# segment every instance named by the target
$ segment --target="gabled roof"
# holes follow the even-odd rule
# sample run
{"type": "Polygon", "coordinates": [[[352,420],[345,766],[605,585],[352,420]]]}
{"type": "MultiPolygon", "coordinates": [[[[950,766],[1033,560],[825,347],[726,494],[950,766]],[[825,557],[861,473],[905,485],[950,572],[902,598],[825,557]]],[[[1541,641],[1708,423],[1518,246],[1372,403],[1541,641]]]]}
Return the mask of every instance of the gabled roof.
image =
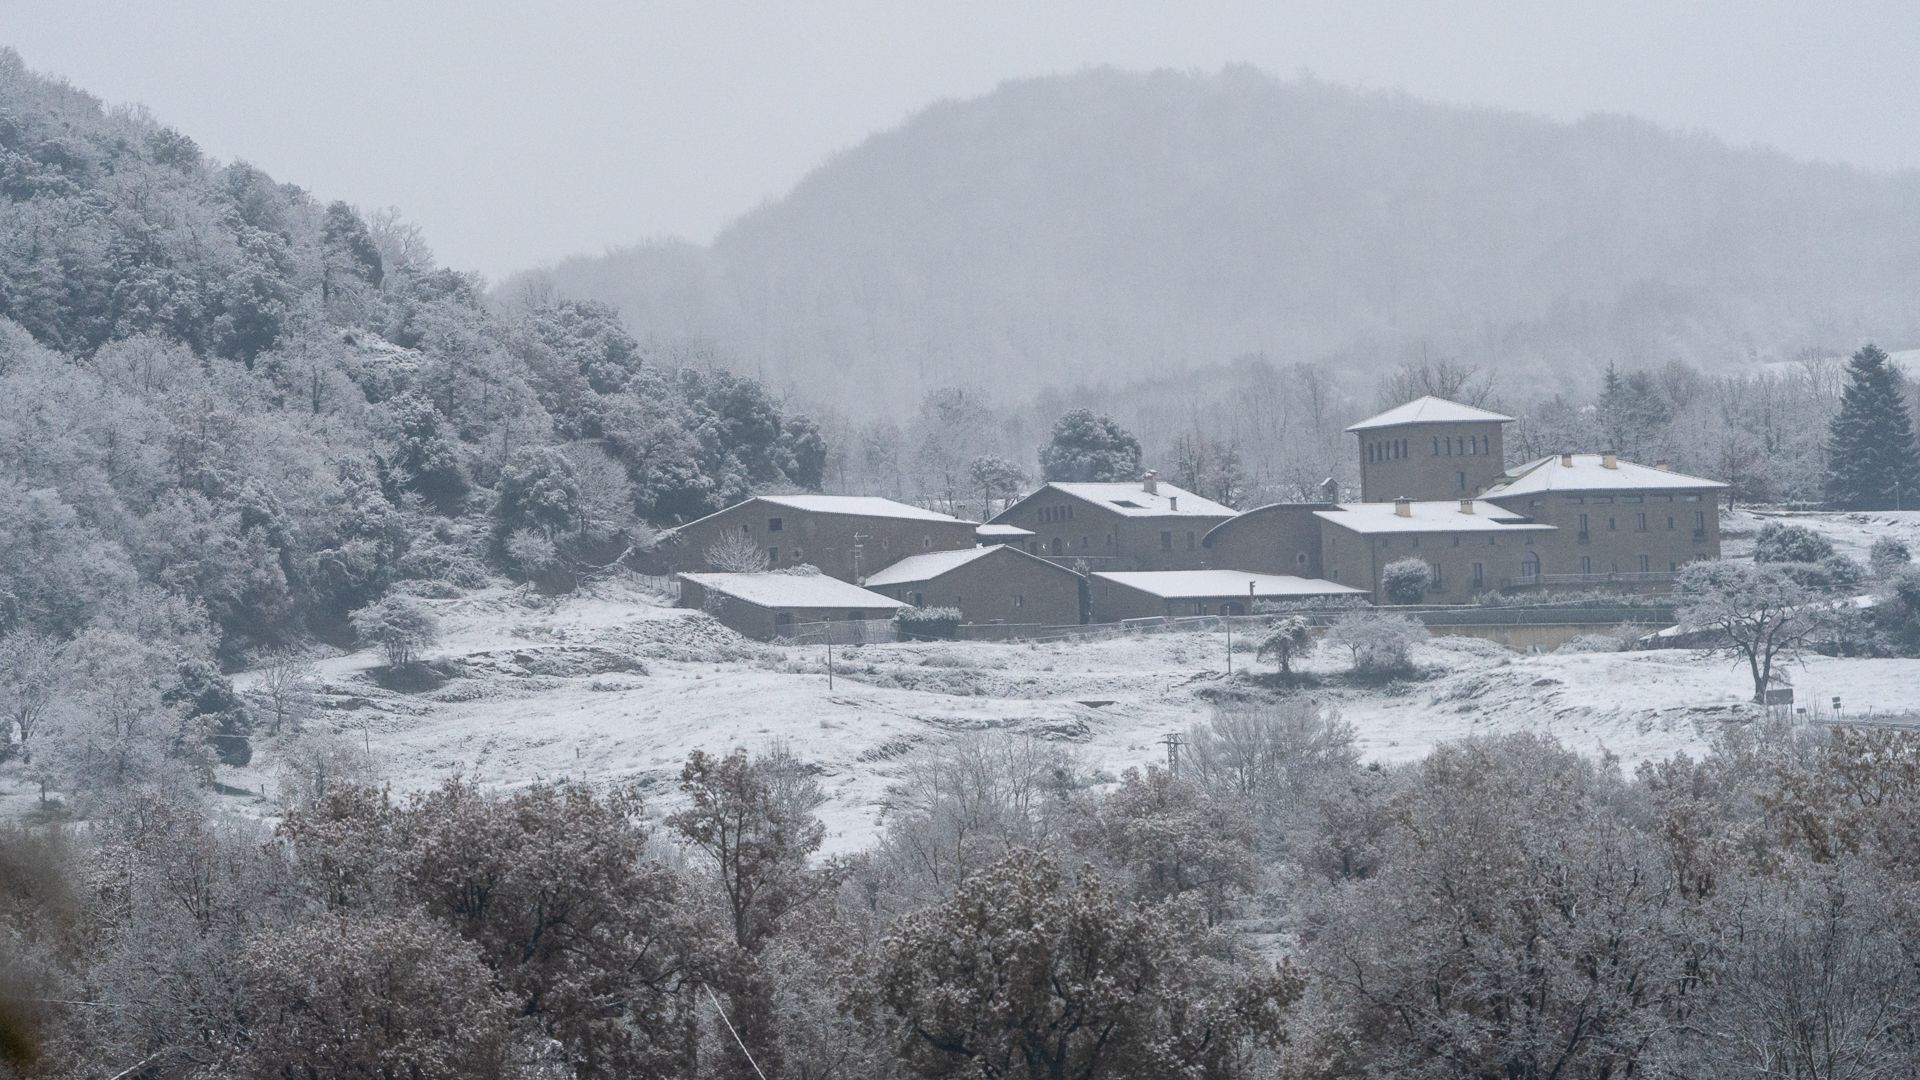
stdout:
{"type": "Polygon", "coordinates": [[[685,572],[676,576],[693,582],[712,592],[723,594],[756,606],[768,608],[805,608],[892,609],[900,606],[896,600],[823,574],[685,572]]]}
{"type": "Polygon", "coordinates": [[[1008,524],[987,523],[978,526],[975,531],[977,536],[983,538],[1021,538],[1035,536],[1035,531],[1008,524]]]}
{"type": "Polygon", "coordinates": [[[1554,526],[1530,522],[1526,517],[1493,503],[1474,500],[1472,513],[1462,512],[1460,499],[1440,501],[1416,501],[1409,504],[1409,516],[1399,516],[1394,502],[1343,503],[1332,509],[1313,511],[1316,518],[1358,533],[1425,533],[1554,531],[1554,526]]]}
{"type": "Polygon", "coordinates": [[[1607,468],[1601,454],[1573,454],[1570,465],[1563,465],[1561,455],[1544,457],[1515,468],[1489,488],[1481,497],[1496,498],[1552,492],[1683,491],[1717,490],[1729,486],[1720,482],[1641,465],[1616,459],[1616,468],[1607,468]]]}
{"type": "Polygon", "coordinates": [[[1001,544],[950,551],[927,552],[907,557],[886,567],[867,578],[864,583],[868,587],[892,586],[931,580],[983,558],[1021,559],[1028,560],[1064,574],[1077,574],[1064,566],[1028,553],[1017,547],[1001,544]]]}
{"type": "Polygon", "coordinates": [[[1323,580],[1292,576],[1213,569],[1139,572],[1095,572],[1091,576],[1166,599],[1191,599],[1237,597],[1265,598],[1362,594],[1363,590],[1323,580]]]}
{"type": "Polygon", "coordinates": [[[866,577],[865,584],[869,587],[926,581],[996,552],[1014,550],[1003,546],[996,546],[929,552],[908,556],[866,577]]]}
{"type": "Polygon", "coordinates": [[[1347,427],[1346,432],[1355,432],[1370,429],[1419,423],[1510,422],[1512,417],[1430,395],[1426,395],[1393,408],[1347,427]]]}
{"type": "MultiPolygon", "coordinates": [[[[1051,481],[1023,500],[1017,506],[1051,488],[1120,515],[1134,517],[1230,517],[1238,513],[1233,509],[1166,482],[1156,482],[1156,491],[1148,492],[1142,482],[1065,482],[1051,481]]],[[[1004,510],[995,520],[1007,514],[1004,510]]]]}
{"type": "Polygon", "coordinates": [[[756,496],[686,524],[691,525],[731,511],[742,505],[757,501],[804,512],[899,519],[951,524],[976,524],[953,516],[884,498],[871,496],[816,494],[764,495],[756,496]]]}

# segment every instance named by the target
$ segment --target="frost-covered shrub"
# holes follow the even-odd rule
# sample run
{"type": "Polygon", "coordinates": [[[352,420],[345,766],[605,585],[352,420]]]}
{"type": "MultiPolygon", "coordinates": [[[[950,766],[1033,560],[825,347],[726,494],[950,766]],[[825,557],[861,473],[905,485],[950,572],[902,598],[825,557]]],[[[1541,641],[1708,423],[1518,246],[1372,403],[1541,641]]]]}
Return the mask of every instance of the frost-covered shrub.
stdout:
{"type": "Polygon", "coordinates": [[[1869,565],[1874,576],[1879,577],[1887,577],[1911,565],[1912,559],[1909,547],[1899,539],[1892,537],[1882,537],[1875,540],[1869,549],[1869,565]]]}
{"type": "Polygon", "coordinates": [[[959,609],[951,607],[927,607],[923,608],[903,607],[896,614],[893,621],[902,636],[914,640],[954,639],[963,617],[959,609]]]}
{"type": "Polygon", "coordinates": [[[355,611],[349,618],[356,635],[364,644],[377,645],[384,650],[390,666],[397,667],[412,663],[421,651],[437,641],[439,633],[438,620],[426,606],[412,597],[395,594],[355,611]]]}
{"type": "Polygon", "coordinates": [[[1769,522],[1762,526],[1756,537],[1753,558],[1755,562],[1788,563],[1818,563],[1834,555],[1832,543],[1824,536],[1805,527],[1774,522],[1769,522]]]}
{"type": "Polygon", "coordinates": [[[1621,651],[1621,641],[1615,636],[1608,634],[1584,634],[1575,637],[1561,645],[1556,651],[1562,653],[1600,653],[1621,651]]]}
{"type": "Polygon", "coordinates": [[[1356,674],[1379,676],[1405,673],[1411,670],[1411,649],[1429,637],[1426,627],[1408,616],[1378,611],[1356,611],[1341,615],[1328,630],[1325,639],[1333,647],[1347,649],[1352,670],[1356,674]]]}
{"type": "Polygon", "coordinates": [[[1432,580],[1432,568],[1428,563],[1416,557],[1408,557],[1389,563],[1381,573],[1381,585],[1387,602],[1391,604],[1419,604],[1425,597],[1426,591],[1432,580]]]}

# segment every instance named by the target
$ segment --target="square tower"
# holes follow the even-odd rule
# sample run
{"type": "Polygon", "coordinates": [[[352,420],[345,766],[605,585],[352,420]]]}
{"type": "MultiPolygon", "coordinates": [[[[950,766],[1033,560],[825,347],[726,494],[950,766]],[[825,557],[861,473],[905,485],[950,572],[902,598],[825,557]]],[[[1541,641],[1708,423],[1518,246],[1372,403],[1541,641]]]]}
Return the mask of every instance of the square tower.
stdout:
{"type": "Polygon", "coordinates": [[[1360,438],[1361,501],[1378,502],[1401,498],[1432,500],[1473,498],[1505,475],[1501,426],[1513,420],[1510,416],[1426,395],[1346,428],[1360,438]]]}

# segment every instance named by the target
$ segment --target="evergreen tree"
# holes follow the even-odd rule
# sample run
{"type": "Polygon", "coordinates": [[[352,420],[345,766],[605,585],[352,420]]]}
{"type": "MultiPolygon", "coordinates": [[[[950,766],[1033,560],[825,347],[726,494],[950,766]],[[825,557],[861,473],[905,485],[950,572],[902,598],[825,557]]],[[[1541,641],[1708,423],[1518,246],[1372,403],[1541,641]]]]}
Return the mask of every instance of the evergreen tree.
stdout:
{"type": "Polygon", "coordinates": [[[1137,439],[1109,417],[1078,408],[1063,415],[1054,424],[1050,442],[1039,450],[1039,459],[1045,479],[1060,481],[1123,481],[1138,478],[1141,470],[1142,451],[1137,439]]]}
{"type": "Polygon", "coordinates": [[[1901,376],[1882,349],[1869,343],[1853,356],[1849,366],[1850,384],[1843,393],[1841,408],[1830,427],[1829,460],[1825,491],[1829,505],[1837,509],[1860,510],[1903,508],[1920,504],[1920,461],[1910,416],[1905,407],[1901,376]]]}

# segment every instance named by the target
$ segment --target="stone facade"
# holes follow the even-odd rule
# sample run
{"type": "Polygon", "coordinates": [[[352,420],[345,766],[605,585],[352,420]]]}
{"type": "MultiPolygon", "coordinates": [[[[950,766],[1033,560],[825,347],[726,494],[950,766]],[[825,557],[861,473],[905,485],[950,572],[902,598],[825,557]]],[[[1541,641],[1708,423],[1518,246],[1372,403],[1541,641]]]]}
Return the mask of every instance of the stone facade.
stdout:
{"type": "Polygon", "coordinates": [[[1332,503],[1279,503],[1252,509],[1212,529],[1202,539],[1207,567],[1317,578],[1323,577],[1321,526],[1313,511],[1332,508],[1332,503]]]}
{"type": "Polygon", "coordinates": [[[1523,571],[1514,585],[1536,585],[1563,575],[1619,575],[1628,583],[1641,574],[1653,574],[1656,581],[1690,562],[1720,557],[1720,537],[1716,494],[1711,490],[1619,490],[1580,492],[1546,492],[1513,496],[1489,495],[1489,500],[1557,530],[1542,536],[1537,546],[1538,564],[1530,573],[1523,571]]]}
{"type": "Polygon", "coordinates": [[[669,572],[707,570],[707,551],[727,533],[747,535],[767,556],[771,570],[807,564],[843,581],[854,582],[905,557],[927,551],[975,547],[975,523],[810,511],[753,498],[676,529],[649,561],[669,572]]]}
{"type": "Polygon", "coordinates": [[[1045,625],[1074,625],[1082,622],[1084,581],[1078,573],[1010,546],[1001,545],[966,563],[928,579],[868,586],[874,591],[914,606],[948,606],[958,608],[967,623],[1019,623],[1045,625]]]}
{"type": "Polygon", "coordinates": [[[1201,539],[1213,528],[1235,517],[1231,512],[1214,515],[1179,513],[1142,515],[1118,513],[1053,487],[1044,488],[994,518],[994,523],[1015,525],[1035,533],[1022,544],[1027,552],[1070,565],[1080,559],[1093,571],[1136,571],[1198,569],[1208,566],[1201,539]]]}
{"type": "Polygon", "coordinates": [[[1399,498],[1438,499],[1471,497],[1483,491],[1505,474],[1501,421],[1422,422],[1357,430],[1360,447],[1362,501],[1379,502],[1399,498]]]}
{"type": "Polygon", "coordinates": [[[1374,603],[1387,602],[1380,586],[1380,573],[1391,563],[1414,556],[1429,564],[1434,573],[1424,601],[1432,603],[1471,603],[1478,594],[1512,585],[1555,534],[1549,530],[1520,529],[1510,532],[1363,533],[1323,521],[1323,554],[1327,580],[1368,590],[1374,603]]]}

